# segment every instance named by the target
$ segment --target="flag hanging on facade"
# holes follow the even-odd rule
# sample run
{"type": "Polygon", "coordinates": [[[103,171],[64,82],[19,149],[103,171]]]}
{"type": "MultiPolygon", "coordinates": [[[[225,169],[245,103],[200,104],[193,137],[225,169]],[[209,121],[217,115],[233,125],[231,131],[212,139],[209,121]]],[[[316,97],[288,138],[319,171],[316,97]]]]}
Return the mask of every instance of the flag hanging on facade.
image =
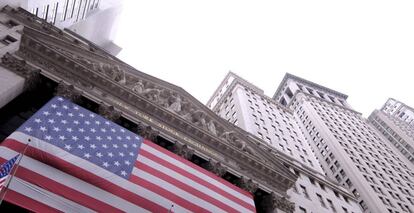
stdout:
{"type": "Polygon", "coordinates": [[[77,212],[168,212],[174,203],[174,212],[255,212],[254,202],[251,194],[233,185],[196,165],[129,131],[124,128],[61,97],[55,97],[26,122],[0,145],[0,160],[4,161],[16,155],[29,143],[24,159],[21,160],[19,168],[9,187],[5,200],[33,211],[45,212],[50,211],[77,212]]]}
{"type": "Polygon", "coordinates": [[[4,186],[5,188],[7,181],[7,180],[19,156],[19,154],[4,163],[0,166],[0,190],[1,192],[4,186]]]}

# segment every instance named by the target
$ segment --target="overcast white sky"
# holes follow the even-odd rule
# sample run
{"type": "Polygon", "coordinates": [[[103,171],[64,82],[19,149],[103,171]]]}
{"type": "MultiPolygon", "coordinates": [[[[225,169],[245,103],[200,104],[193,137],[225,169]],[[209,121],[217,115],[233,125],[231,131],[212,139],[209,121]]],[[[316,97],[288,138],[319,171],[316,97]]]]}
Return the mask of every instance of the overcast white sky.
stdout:
{"type": "Polygon", "coordinates": [[[205,1],[187,0],[144,1],[136,0],[125,0],[116,41],[123,49],[119,57],[139,70],[182,87],[205,104],[230,69],[234,72],[264,90],[268,96],[272,96],[286,72],[291,73],[349,95],[348,101],[354,109],[363,113],[366,118],[376,108],[380,108],[388,97],[393,97],[414,107],[414,1],[365,1],[361,0],[333,1],[308,1],[214,0],[205,1]]]}

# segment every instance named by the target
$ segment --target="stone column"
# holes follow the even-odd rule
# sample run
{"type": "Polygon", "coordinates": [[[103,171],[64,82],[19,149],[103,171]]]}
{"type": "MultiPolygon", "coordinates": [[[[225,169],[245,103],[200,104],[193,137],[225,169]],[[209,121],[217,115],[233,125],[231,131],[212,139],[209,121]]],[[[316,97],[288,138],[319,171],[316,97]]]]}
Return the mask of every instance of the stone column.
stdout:
{"type": "Polygon", "coordinates": [[[182,145],[176,142],[176,143],[174,147],[174,153],[188,160],[190,160],[194,154],[194,150],[190,149],[186,144],[182,145]]]}
{"type": "Polygon", "coordinates": [[[101,102],[98,109],[99,114],[107,119],[112,121],[116,121],[121,117],[121,113],[112,106],[105,105],[103,102],[101,102]]]}
{"type": "Polygon", "coordinates": [[[210,159],[204,166],[204,168],[220,177],[222,177],[227,171],[227,169],[218,161],[217,161],[210,159]]]}
{"type": "Polygon", "coordinates": [[[80,99],[82,95],[82,92],[76,89],[73,85],[67,84],[61,81],[58,85],[55,90],[55,94],[56,96],[60,96],[70,100],[75,103],[79,102],[80,99]]]}

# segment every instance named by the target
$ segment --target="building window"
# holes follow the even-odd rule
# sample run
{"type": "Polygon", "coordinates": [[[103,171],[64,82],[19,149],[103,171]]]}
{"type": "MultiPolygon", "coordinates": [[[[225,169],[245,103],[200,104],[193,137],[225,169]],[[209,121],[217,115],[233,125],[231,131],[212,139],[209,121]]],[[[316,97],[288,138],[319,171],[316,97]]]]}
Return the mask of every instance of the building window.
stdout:
{"type": "Polygon", "coordinates": [[[325,185],[323,183],[319,183],[319,184],[321,188],[321,189],[325,190],[325,185]]]}
{"type": "Polygon", "coordinates": [[[5,23],[7,27],[11,28],[20,25],[12,20],[9,20],[9,21],[5,23]]]}
{"type": "Polygon", "coordinates": [[[6,36],[1,40],[0,41],[2,43],[6,45],[8,45],[17,41],[18,40],[8,35],[6,36]]]}
{"type": "Polygon", "coordinates": [[[317,196],[319,201],[323,207],[326,207],[326,205],[321,195],[316,193],[317,196]]]}
{"type": "Polygon", "coordinates": [[[300,185],[301,191],[305,196],[307,198],[309,198],[309,196],[307,192],[306,187],[302,185],[300,185]]]}
{"type": "Polygon", "coordinates": [[[333,212],[337,212],[335,207],[332,201],[328,199],[327,200],[328,204],[330,208],[331,208],[333,212]]]}

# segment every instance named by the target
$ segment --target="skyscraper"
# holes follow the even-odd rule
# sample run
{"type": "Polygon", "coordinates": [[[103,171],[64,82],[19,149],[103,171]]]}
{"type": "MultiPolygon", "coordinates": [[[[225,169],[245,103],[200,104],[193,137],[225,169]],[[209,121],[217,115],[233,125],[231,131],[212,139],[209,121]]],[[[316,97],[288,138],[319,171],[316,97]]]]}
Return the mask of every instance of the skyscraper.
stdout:
{"type": "Polygon", "coordinates": [[[273,153],[282,157],[286,166],[287,166],[300,177],[294,187],[288,191],[289,200],[296,203],[296,212],[361,212],[354,195],[350,194],[347,189],[337,184],[332,178],[327,177],[312,148],[296,121],[294,111],[264,95],[263,91],[230,71],[206,105],[220,116],[237,126],[256,136],[273,148],[273,153]]]}
{"type": "Polygon", "coordinates": [[[410,161],[414,164],[414,109],[399,101],[391,98],[387,100],[387,101],[380,110],[376,110],[372,112],[368,119],[373,125],[380,132],[410,161]]]}
{"type": "MultiPolygon", "coordinates": [[[[313,185],[304,183],[302,179],[309,179],[309,174],[320,174],[321,179],[332,180],[353,194],[363,212],[405,212],[414,211],[414,170],[412,164],[406,159],[377,132],[361,114],[353,109],[346,101],[347,95],[290,74],[286,74],[272,99],[266,97],[260,89],[235,75],[230,73],[216,91],[207,104],[213,111],[234,124],[257,136],[277,149],[279,155],[285,153],[294,159],[295,167],[308,172],[301,172],[296,185],[301,190],[313,185]]],[[[303,210],[317,212],[325,210],[319,206],[305,206],[307,201],[306,194],[314,194],[303,191],[304,196],[295,197],[295,193],[290,193],[291,197],[297,204],[297,211],[303,210]]],[[[328,198],[326,194],[315,193],[314,200],[320,200],[321,207],[323,202],[334,203],[342,199],[328,198]]],[[[339,186],[332,184],[332,190],[340,190],[339,186]]],[[[338,204],[334,204],[336,212],[346,210],[338,210],[338,204]]]]}

